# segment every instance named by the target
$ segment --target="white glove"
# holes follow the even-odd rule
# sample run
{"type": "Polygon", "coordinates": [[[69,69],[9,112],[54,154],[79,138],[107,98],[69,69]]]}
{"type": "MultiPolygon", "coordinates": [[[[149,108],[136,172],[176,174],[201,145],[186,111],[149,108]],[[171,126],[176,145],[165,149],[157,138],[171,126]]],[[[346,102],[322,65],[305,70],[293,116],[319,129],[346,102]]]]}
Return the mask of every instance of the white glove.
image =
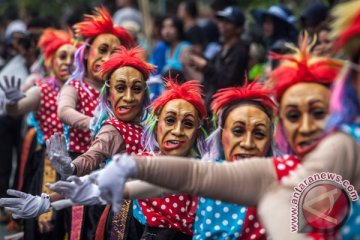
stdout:
{"type": "Polygon", "coordinates": [[[15,76],[12,76],[10,81],[9,81],[7,76],[4,76],[5,86],[3,86],[0,82],[0,87],[3,91],[4,93],[8,104],[12,105],[19,101],[21,99],[25,97],[25,95],[21,90],[20,92],[21,79],[18,79],[16,83],[15,78],[15,76]]]}
{"type": "Polygon", "coordinates": [[[63,135],[59,133],[56,133],[50,137],[51,138],[46,141],[46,145],[48,156],[48,157],[56,171],[61,175],[63,179],[65,179],[73,174],[75,167],[70,158],[66,149],[66,144],[65,139],[63,135]]]}
{"type": "Polygon", "coordinates": [[[63,200],[59,200],[51,203],[51,205],[54,209],[58,211],[59,210],[65,209],[66,208],[71,207],[75,205],[70,199],[61,199],[63,200]]]}
{"type": "Polygon", "coordinates": [[[12,189],[8,189],[7,192],[8,195],[14,196],[17,198],[0,198],[0,206],[5,207],[6,210],[12,212],[12,216],[14,219],[21,218],[25,219],[32,218],[36,217],[50,210],[50,200],[49,195],[44,193],[40,196],[36,196],[12,189]]]}
{"type": "Polygon", "coordinates": [[[97,185],[96,185],[89,180],[88,179],[80,178],[76,176],[72,176],[67,179],[69,181],[59,181],[53,184],[46,184],[50,189],[64,196],[72,201],[73,203],[83,205],[94,205],[101,204],[105,205],[107,203],[100,198],[100,191],[97,185]]]}
{"type": "Polygon", "coordinates": [[[117,154],[112,157],[112,161],[101,170],[94,172],[90,174],[90,179],[94,179],[91,181],[96,181],[101,193],[100,197],[108,203],[112,204],[112,210],[119,213],[123,197],[123,191],[125,183],[129,177],[134,176],[136,172],[136,163],[132,157],[126,154],[117,154]]]}

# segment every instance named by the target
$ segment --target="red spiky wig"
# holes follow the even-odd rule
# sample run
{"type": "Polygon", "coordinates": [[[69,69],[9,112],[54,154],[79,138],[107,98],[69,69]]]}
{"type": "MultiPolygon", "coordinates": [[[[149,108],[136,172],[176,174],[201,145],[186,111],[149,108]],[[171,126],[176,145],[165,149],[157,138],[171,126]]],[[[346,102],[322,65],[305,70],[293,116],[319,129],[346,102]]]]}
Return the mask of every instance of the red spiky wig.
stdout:
{"type": "Polygon", "coordinates": [[[336,5],[332,11],[332,15],[334,19],[332,26],[331,36],[335,40],[335,44],[334,44],[337,49],[343,49],[346,54],[350,55],[356,54],[360,49],[360,0],[354,0],[350,1],[336,5]]]}
{"type": "Polygon", "coordinates": [[[51,62],[54,56],[57,49],[66,44],[70,44],[71,45],[75,44],[75,42],[70,33],[63,30],[58,30],[51,28],[47,28],[49,29],[45,29],[39,40],[38,45],[38,47],[42,50],[46,64],[51,64],[51,62]]]}
{"type": "Polygon", "coordinates": [[[277,101],[280,102],[281,98],[286,90],[291,86],[295,84],[304,82],[307,83],[332,84],[342,67],[342,63],[341,61],[329,58],[312,56],[310,53],[310,48],[307,35],[305,35],[300,47],[300,49],[293,47],[295,53],[291,55],[282,55],[274,53],[269,54],[272,59],[277,59],[282,61],[279,67],[276,68],[270,75],[269,81],[272,86],[277,101]]]}
{"type": "Polygon", "coordinates": [[[275,102],[271,98],[271,91],[265,88],[263,84],[258,83],[254,81],[250,84],[246,81],[242,87],[234,87],[224,88],[217,91],[213,96],[213,100],[211,104],[212,111],[218,116],[223,109],[233,104],[243,100],[253,101],[257,102],[272,112],[272,116],[276,114],[276,110],[277,108],[275,102]]]}
{"type": "Polygon", "coordinates": [[[165,92],[160,96],[152,102],[150,106],[155,114],[158,115],[162,107],[168,102],[175,99],[182,99],[192,104],[197,110],[201,119],[205,119],[207,117],[207,113],[206,108],[202,99],[203,94],[201,90],[202,86],[198,80],[191,80],[184,83],[180,85],[170,78],[167,78],[165,84],[165,92]]]}
{"type": "Polygon", "coordinates": [[[136,69],[142,73],[145,81],[149,78],[149,75],[155,71],[155,66],[146,62],[141,56],[144,54],[145,50],[141,49],[140,47],[136,47],[131,49],[127,49],[123,46],[119,46],[114,53],[110,55],[109,59],[103,63],[100,68],[100,73],[102,78],[106,78],[114,71],[119,68],[127,66],[132,67],[136,69]]]}
{"type": "Polygon", "coordinates": [[[74,25],[75,32],[80,35],[86,38],[93,38],[101,34],[107,33],[112,34],[118,38],[123,46],[130,48],[135,46],[135,42],[131,35],[126,31],[123,27],[114,25],[111,17],[109,13],[105,7],[95,7],[95,15],[85,15],[85,19],[81,22],[74,25]]]}

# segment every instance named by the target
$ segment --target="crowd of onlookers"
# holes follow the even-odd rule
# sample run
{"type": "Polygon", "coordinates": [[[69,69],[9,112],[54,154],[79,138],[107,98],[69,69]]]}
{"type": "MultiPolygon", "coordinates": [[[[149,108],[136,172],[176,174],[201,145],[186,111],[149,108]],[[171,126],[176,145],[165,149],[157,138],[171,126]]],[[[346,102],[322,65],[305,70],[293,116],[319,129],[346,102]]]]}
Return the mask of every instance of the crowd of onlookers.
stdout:
{"type": "MultiPolygon", "coordinates": [[[[314,55],[334,57],[332,42],[329,37],[329,24],[330,20],[328,14],[331,6],[327,6],[320,1],[316,1],[306,7],[299,16],[295,16],[293,12],[284,5],[278,4],[266,9],[255,8],[245,12],[230,1],[214,1],[208,6],[211,11],[206,14],[202,13],[197,1],[191,0],[182,1],[178,4],[176,13],[172,14],[158,13],[150,15],[146,8],[140,9],[134,1],[128,0],[119,0],[118,5],[119,9],[113,12],[114,23],[121,25],[128,30],[140,46],[147,50],[147,60],[157,66],[156,73],[150,78],[149,85],[152,99],[162,92],[162,77],[170,75],[177,77],[179,82],[195,79],[201,80],[204,86],[205,101],[208,108],[211,96],[220,88],[241,85],[247,80],[262,79],[266,77],[266,73],[277,65],[277,61],[271,61],[266,57],[270,52],[283,53],[287,51],[287,43],[296,43],[300,41],[302,31],[307,31],[313,44],[312,50],[314,55]]],[[[32,16],[23,21],[16,10],[9,9],[2,18],[2,30],[0,38],[0,83],[4,76],[10,76],[14,75],[22,80],[22,90],[32,85],[32,81],[42,70],[42,58],[37,46],[37,42],[43,30],[48,27],[67,28],[82,19],[82,12],[77,10],[70,14],[64,22],[55,21],[49,17],[32,16]]],[[[6,191],[9,187],[9,182],[15,158],[20,158],[19,150],[21,146],[22,131],[25,127],[23,123],[23,118],[16,118],[5,116],[0,107],[0,197],[4,196],[6,191]]],[[[0,213],[0,221],[6,220],[6,216],[0,213]]],[[[0,90],[0,105],[3,98],[0,90]]]]}

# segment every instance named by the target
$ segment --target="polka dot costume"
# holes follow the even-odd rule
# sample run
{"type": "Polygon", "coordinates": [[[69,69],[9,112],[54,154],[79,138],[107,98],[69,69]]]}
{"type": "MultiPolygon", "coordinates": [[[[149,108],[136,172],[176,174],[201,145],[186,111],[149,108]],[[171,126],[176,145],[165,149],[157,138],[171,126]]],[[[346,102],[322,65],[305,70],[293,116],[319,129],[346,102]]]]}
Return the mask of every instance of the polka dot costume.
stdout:
{"type": "MultiPolygon", "coordinates": [[[[194,234],[194,239],[219,239],[223,240],[232,239],[266,239],[266,231],[260,224],[257,217],[256,208],[237,205],[224,202],[218,200],[208,199],[200,197],[196,214],[194,234]]],[[[220,159],[216,162],[222,162],[220,159]]]]}
{"type": "Polygon", "coordinates": [[[63,133],[63,127],[57,115],[57,97],[59,93],[60,88],[56,86],[53,87],[48,83],[44,81],[36,81],[36,85],[40,87],[41,91],[41,99],[38,111],[36,113],[36,118],[38,122],[38,125],[43,135],[43,140],[45,141],[49,139],[53,134],[58,132],[63,133]]]}
{"type": "Polygon", "coordinates": [[[248,207],[247,210],[246,215],[244,219],[244,224],[241,235],[240,239],[254,239],[263,240],[267,239],[265,234],[266,232],[264,228],[260,225],[259,219],[257,215],[257,209],[254,207],[248,207]]]}
{"type": "MultiPolygon", "coordinates": [[[[295,156],[285,155],[281,157],[277,157],[273,158],[273,160],[278,179],[280,182],[283,177],[284,177],[290,174],[290,173],[296,169],[296,167],[300,164],[300,160],[295,156]]],[[[328,239],[326,240],[336,239],[335,237],[336,233],[311,233],[307,235],[309,239],[318,240],[323,240],[328,239]]]]}
{"type": "MultiPolygon", "coordinates": [[[[348,219],[344,225],[340,230],[340,235],[341,239],[360,239],[360,230],[359,232],[360,226],[360,200],[356,200],[358,201],[353,202],[351,211],[348,219]]],[[[350,124],[341,126],[340,130],[348,134],[356,140],[359,145],[360,143],[360,124],[358,123],[356,124],[350,124]]],[[[360,194],[360,192],[357,193],[360,194]]]]}
{"type": "Polygon", "coordinates": [[[202,198],[204,197],[199,197],[198,208],[196,212],[194,235],[193,239],[199,240],[206,239],[239,239],[243,227],[247,209],[246,207],[242,207],[238,205],[227,203],[217,200],[202,198]]]}
{"type": "MultiPolygon", "coordinates": [[[[142,199],[138,199],[138,204],[134,204],[133,208],[136,212],[140,206],[142,212],[145,217],[147,225],[153,227],[174,229],[175,230],[191,236],[193,235],[193,231],[192,231],[195,218],[195,214],[197,205],[197,198],[189,195],[181,194],[171,194],[173,195],[168,195],[162,198],[142,199]]],[[[142,215],[134,212],[134,216],[137,218],[142,215]]],[[[141,223],[141,216],[139,220],[141,223]]],[[[147,153],[143,153],[143,155],[147,153]]]]}
{"type": "MultiPolygon", "coordinates": [[[[142,225],[146,225],[147,224],[145,216],[140,205],[139,204],[138,200],[133,200],[132,202],[133,214],[134,218],[139,221],[142,225]]],[[[156,153],[152,154],[148,152],[144,152],[140,154],[137,155],[144,156],[153,156],[154,154],[157,155],[158,153],[159,152],[154,152],[156,153]]]]}
{"type": "MultiPolygon", "coordinates": [[[[85,82],[83,82],[84,86],[89,90],[87,92],[85,88],[83,88],[79,81],[70,81],[69,85],[74,86],[78,93],[78,99],[76,107],[76,110],[81,113],[90,117],[93,117],[93,112],[98,104],[99,92],[93,88],[85,82]]],[[[87,151],[91,144],[91,130],[86,130],[78,129],[70,127],[69,130],[68,142],[69,146],[68,147],[69,151],[77,153],[83,153],[87,151]]]]}
{"type": "Polygon", "coordinates": [[[115,127],[120,133],[124,140],[126,148],[126,152],[129,154],[135,153],[135,154],[143,152],[142,151],[141,139],[143,131],[142,127],[138,124],[130,123],[126,123],[114,118],[108,120],[104,121],[103,125],[108,124],[109,124],[115,127]]]}
{"type": "Polygon", "coordinates": [[[295,170],[295,169],[299,163],[299,159],[295,156],[285,155],[281,157],[275,157],[274,156],[273,161],[277,175],[278,180],[280,180],[284,177],[290,174],[291,171],[295,170]]]}

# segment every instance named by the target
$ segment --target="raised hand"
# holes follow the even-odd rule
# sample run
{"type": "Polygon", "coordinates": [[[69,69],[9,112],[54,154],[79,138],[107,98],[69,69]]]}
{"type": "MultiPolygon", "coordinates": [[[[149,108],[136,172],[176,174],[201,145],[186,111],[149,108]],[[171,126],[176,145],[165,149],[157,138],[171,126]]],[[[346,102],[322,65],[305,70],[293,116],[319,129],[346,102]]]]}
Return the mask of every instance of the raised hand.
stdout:
{"type": "Polygon", "coordinates": [[[49,138],[46,142],[48,157],[56,171],[61,175],[63,179],[65,179],[73,174],[75,167],[72,163],[72,161],[67,152],[65,139],[63,135],[59,133],[55,133],[54,135],[49,138]]]}
{"type": "Polygon", "coordinates": [[[50,210],[50,200],[48,195],[43,193],[41,196],[36,196],[12,189],[8,189],[7,194],[16,198],[0,198],[0,206],[5,207],[6,210],[11,212],[14,219],[21,218],[25,219],[32,218],[36,217],[50,210]]]}
{"type": "Polygon", "coordinates": [[[0,87],[3,92],[4,92],[6,99],[6,103],[11,105],[16,103],[17,102],[21,99],[25,97],[25,95],[21,90],[20,92],[21,79],[17,79],[17,81],[15,80],[15,76],[12,76],[9,82],[8,76],[4,76],[3,79],[4,77],[5,87],[4,85],[0,83],[0,87]]]}
{"type": "Polygon", "coordinates": [[[67,179],[69,181],[59,181],[53,184],[46,185],[52,190],[64,196],[69,199],[76,204],[86,205],[90,205],[105,204],[105,203],[100,197],[100,191],[97,185],[96,185],[86,178],[82,177],[80,178],[76,176],[72,176],[67,179]]]}
{"type": "Polygon", "coordinates": [[[112,157],[112,161],[103,169],[92,173],[89,178],[93,181],[96,181],[99,187],[101,198],[107,202],[112,204],[112,209],[115,213],[120,211],[123,195],[124,186],[128,178],[135,175],[136,169],[136,163],[132,157],[126,154],[117,154],[112,157]]]}

